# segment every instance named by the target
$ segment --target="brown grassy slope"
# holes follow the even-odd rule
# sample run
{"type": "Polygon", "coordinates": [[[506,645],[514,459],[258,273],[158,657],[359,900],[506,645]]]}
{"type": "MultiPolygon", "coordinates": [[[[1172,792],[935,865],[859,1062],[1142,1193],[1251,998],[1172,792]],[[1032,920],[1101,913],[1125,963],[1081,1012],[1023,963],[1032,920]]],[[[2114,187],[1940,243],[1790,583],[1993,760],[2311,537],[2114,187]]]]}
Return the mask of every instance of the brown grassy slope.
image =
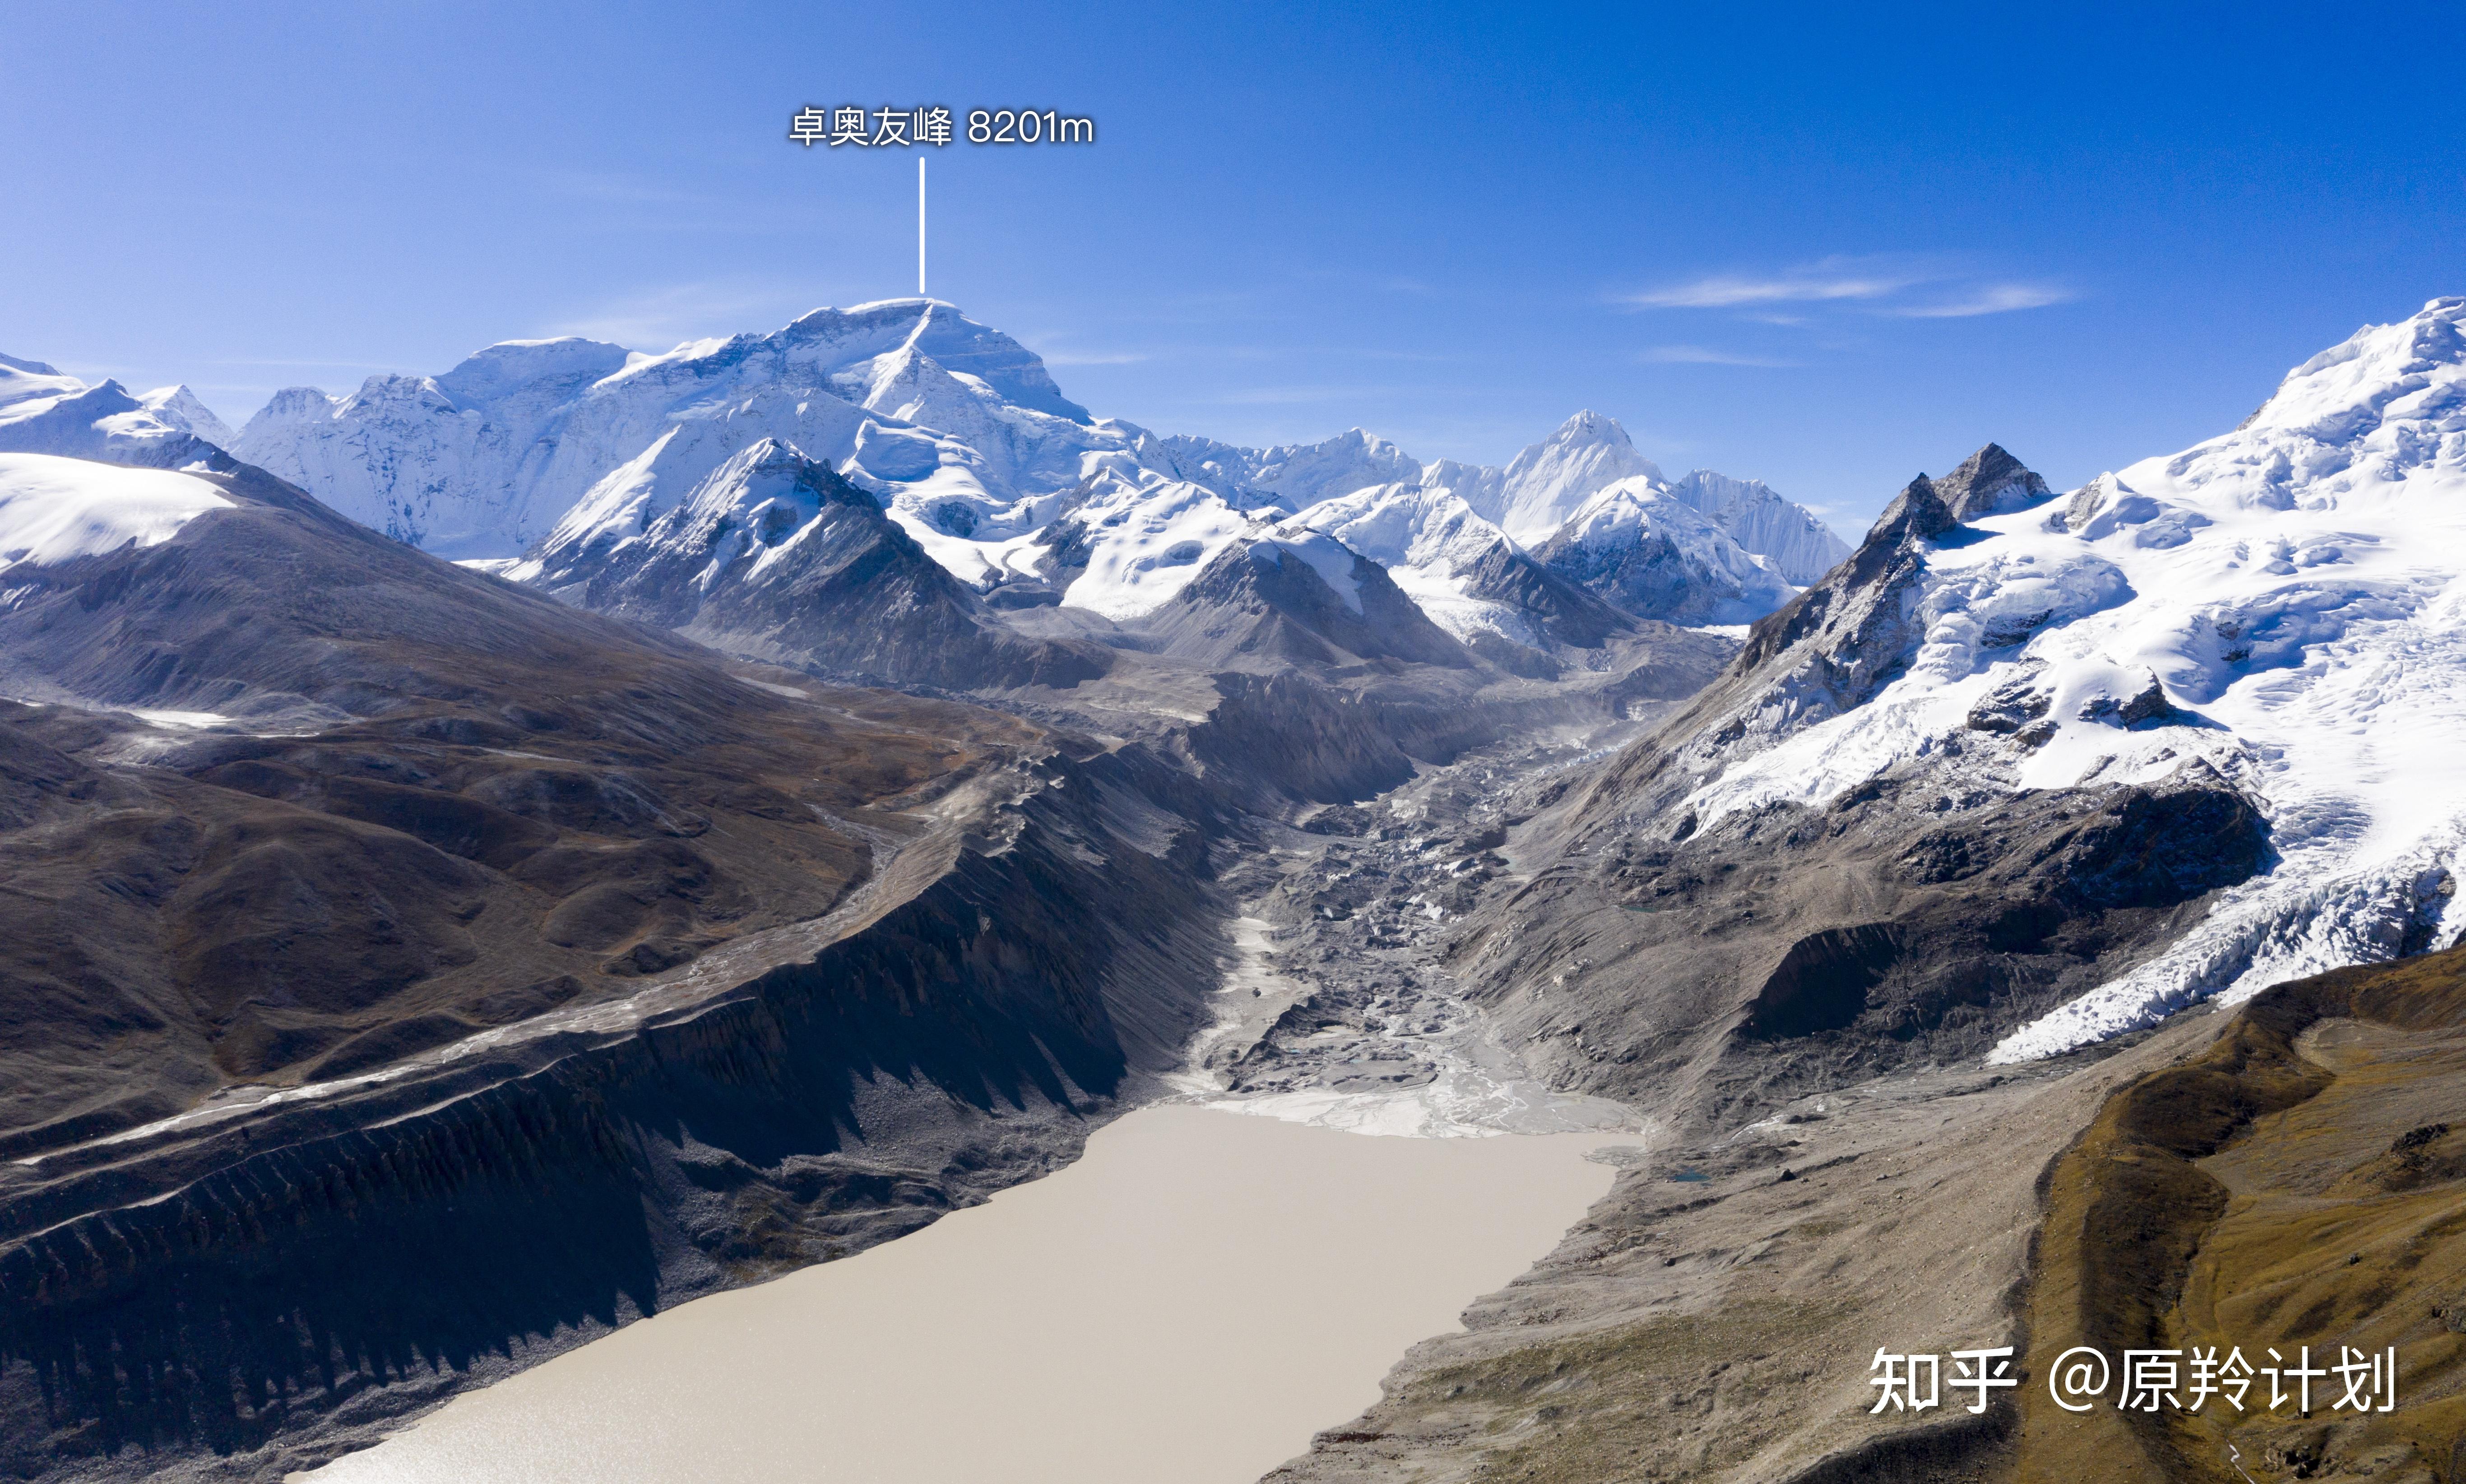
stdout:
{"type": "Polygon", "coordinates": [[[2414,1132],[2466,1119],[2466,949],[2388,965],[2341,971],[2275,989],[2253,1001],[2206,1052],[2136,1080],[2114,1097],[2053,1173],[2030,1308],[2030,1385],[2023,1389],[2022,1480],[2135,1479],[2233,1481],[2231,1445],[2253,1478],[2338,1477],[2455,1481],[2466,1397],[2458,1388],[2462,1341],[2439,1312],[2466,1298],[2466,1165],[2452,1135],[2414,1132]],[[2200,1414],[2058,1410],[2042,1384],[2056,1356],[2075,1344],[2096,1345],[2117,1360],[2125,1348],[2240,1347],[2260,1367],[2268,1351],[2400,1348],[2400,1409],[2364,1421],[2330,1406],[2340,1394],[2334,1376],[2307,1420],[2287,1406],[2270,1415],[2264,1377],[2240,1414],[2210,1398],[2200,1414]]]}
{"type": "Polygon", "coordinates": [[[1886,1079],[1794,1105],[1787,1120],[1667,1145],[1641,1158],[1543,1264],[1467,1313],[1467,1331],[1424,1341],[1385,1379],[1381,1402],[1268,1477],[1278,1484],[1621,1484],[1655,1480],[1737,1484],[2008,1480],[2015,1412],[2007,1400],[1975,1418],[1949,1389],[1942,1411],[1873,1414],[1869,1363],[1877,1347],[1926,1353],[2017,1342],[2042,1176],[2118,1089],[2209,1039],[2217,1021],[2189,1016],[2113,1056],[1999,1076],[1969,1068],[1886,1079]]]}
{"type": "Polygon", "coordinates": [[[233,502],[162,542],[11,574],[16,597],[0,617],[0,690],[67,705],[0,705],[0,1154],[17,1157],[163,1117],[233,1082],[301,1081],[363,1069],[674,967],[733,937],[825,913],[870,872],[877,828],[860,811],[900,811],[1048,742],[1048,732],[995,712],[872,691],[837,691],[741,678],[708,651],[472,573],[360,528],[260,470],[208,473],[233,502]],[[108,708],[213,711],[235,719],[216,732],[140,726],[108,708]]]}
{"type": "Polygon", "coordinates": [[[530,733],[460,708],[425,708],[303,737],[214,737],[146,754],[164,740],[64,709],[0,705],[0,924],[12,949],[0,965],[0,1149],[18,1155],[161,1116],[229,1082],[312,1080],[345,1074],[561,1004],[627,992],[654,973],[746,933],[823,914],[872,869],[861,821],[968,776],[1034,735],[1007,719],[870,694],[860,704],[934,714],[867,721],[838,708],[776,702],[748,688],[749,705],[725,718],[705,713],[705,743],[667,754],[583,727],[530,733]]]}

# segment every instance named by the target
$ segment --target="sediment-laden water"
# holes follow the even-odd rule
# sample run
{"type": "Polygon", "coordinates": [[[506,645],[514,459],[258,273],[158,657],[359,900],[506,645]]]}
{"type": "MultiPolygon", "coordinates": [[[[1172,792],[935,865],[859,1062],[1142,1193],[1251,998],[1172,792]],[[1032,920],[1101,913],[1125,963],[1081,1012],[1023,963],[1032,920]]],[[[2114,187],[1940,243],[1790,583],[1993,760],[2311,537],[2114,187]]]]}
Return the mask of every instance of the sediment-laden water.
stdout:
{"type": "Polygon", "coordinates": [[[1379,1379],[1414,1340],[1452,1328],[1467,1302],[1513,1279],[1608,1187],[1613,1170],[1583,1156],[1614,1134],[1386,1138],[1187,1104],[1136,1111],[1097,1133],[1075,1164],[862,1255],[680,1306],[452,1404],[380,1446],[303,1476],[323,1484],[637,1484],[706,1479],[938,1484],[960,1480],[1245,1484],[1376,1400],[1379,1379]]]}

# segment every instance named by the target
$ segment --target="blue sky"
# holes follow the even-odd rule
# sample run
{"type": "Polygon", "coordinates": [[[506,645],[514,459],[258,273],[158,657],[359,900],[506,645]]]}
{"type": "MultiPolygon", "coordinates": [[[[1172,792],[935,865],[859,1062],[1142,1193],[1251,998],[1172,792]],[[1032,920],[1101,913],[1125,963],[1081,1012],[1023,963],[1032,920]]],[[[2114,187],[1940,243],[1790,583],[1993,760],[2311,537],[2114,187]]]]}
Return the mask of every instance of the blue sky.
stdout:
{"type": "Polygon", "coordinates": [[[1246,443],[1313,438],[1360,424],[1420,454],[1499,461],[1581,406],[1616,416],[1663,464],[1765,478],[1853,533],[1913,472],[1941,470],[1994,438],[2061,485],[2231,429],[2289,367],[2354,330],[2466,288],[2466,155],[2444,66],[2466,29],[2455,7],[1040,6],[1001,5],[75,5],[0,10],[0,350],[145,387],[184,379],[235,421],[283,384],[347,389],[374,370],[438,371],[492,340],[583,332],[652,349],[913,289],[911,153],[797,147],[784,134],[799,104],[1036,106],[1096,119],[1093,146],[933,150],[933,292],[1044,353],[1067,393],[1101,414],[1246,443]]]}

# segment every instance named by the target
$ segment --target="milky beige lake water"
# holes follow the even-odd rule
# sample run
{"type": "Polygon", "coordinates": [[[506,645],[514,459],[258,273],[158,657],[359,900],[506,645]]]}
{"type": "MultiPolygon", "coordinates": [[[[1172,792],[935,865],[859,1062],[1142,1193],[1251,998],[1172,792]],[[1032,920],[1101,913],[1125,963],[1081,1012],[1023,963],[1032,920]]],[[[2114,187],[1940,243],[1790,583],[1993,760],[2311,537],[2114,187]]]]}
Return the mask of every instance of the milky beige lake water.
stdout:
{"type": "Polygon", "coordinates": [[[1100,1130],[1075,1164],[861,1255],[678,1307],[453,1403],[380,1446],[296,1478],[319,1484],[627,1484],[695,1480],[1029,1484],[1246,1484],[1378,1399],[1378,1380],[1414,1340],[1455,1328],[1463,1307],[1530,1267],[1608,1187],[1614,1172],[1582,1154],[1624,1137],[1601,1134],[1437,1138],[1380,1137],[1185,1105],[1142,1109],[1100,1130]]]}

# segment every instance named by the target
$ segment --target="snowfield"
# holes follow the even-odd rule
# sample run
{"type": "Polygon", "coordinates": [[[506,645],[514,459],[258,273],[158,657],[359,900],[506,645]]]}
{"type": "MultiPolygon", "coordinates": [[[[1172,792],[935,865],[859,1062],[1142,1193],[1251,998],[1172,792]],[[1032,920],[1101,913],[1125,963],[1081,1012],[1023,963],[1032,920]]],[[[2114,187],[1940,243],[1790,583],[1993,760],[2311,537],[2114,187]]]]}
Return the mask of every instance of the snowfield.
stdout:
{"type": "MultiPolygon", "coordinates": [[[[1282,512],[1272,506],[1244,511],[1206,487],[1179,480],[1148,486],[1112,485],[1071,512],[1089,543],[1087,570],[1067,587],[1061,601],[1120,621],[1152,613],[1179,593],[1232,542],[1261,532],[1282,512]]],[[[1002,556],[1010,571],[1031,572],[1042,550],[1031,536],[1006,545],[1002,556]]]]}
{"type": "Polygon", "coordinates": [[[2224,894],[2203,924],[2154,961],[2012,1033],[1989,1057],[1999,1064],[2048,1056],[2142,1025],[2208,996],[2237,1002],[2277,981],[2457,941],[2466,920],[2455,898],[2466,857],[2466,299],[2442,298],[2403,323],[2371,327],[2298,368],[2244,427],[2172,457],[2145,460],[2058,499],[1980,520],[1935,545],[1917,600],[1924,636],[1902,675],[1865,706],[1812,726],[1705,784],[1688,801],[1702,821],[1782,799],[1820,806],[1906,758],[1937,754],[1961,738],[1946,779],[2013,789],[2140,781],[2208,768],[2254,798],[2271,822],[2275,866],[2224,894]],[[1964,725],[1981,703],[2033,723],[2000,744],[1964,725]]]}
{"type": "Polygon", "coordinates": [[[1385,567],[1396,583],[1433,622],[1462,642],[1487,632],[1517,644],[1538,647],[1542,642],[1522,612],[1509,604],[1478,596],[1470,591],[1473,568],[1510,539],[1448,488],[1401,483],[1379,485],[1323,501],[1303,512],[1299,524],[1385,567]]]}
{"type": "Polygon", "coordinates": [[[213,483],[184,473],[101,463],[80,459],[36,454],[0,454],[0,575],[22,566],[41,567],[113,551],[127,546],[151,547],[167,541],[197,515],[234,505],[213,483]]]}

